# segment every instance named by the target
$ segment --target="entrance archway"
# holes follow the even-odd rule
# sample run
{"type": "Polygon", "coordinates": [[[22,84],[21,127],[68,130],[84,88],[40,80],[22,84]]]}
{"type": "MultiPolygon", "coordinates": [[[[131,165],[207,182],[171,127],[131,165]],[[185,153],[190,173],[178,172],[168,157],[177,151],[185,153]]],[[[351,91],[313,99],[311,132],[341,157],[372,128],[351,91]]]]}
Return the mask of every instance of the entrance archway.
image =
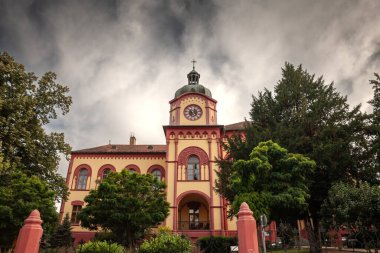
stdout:
{"type": "Polygon", "coordinates": [[[177,226],[178,230],[210,230],[210,214],[209,199],[204,193],[193,191],[180,195],[178,199],[178,222],[177,226]]]}

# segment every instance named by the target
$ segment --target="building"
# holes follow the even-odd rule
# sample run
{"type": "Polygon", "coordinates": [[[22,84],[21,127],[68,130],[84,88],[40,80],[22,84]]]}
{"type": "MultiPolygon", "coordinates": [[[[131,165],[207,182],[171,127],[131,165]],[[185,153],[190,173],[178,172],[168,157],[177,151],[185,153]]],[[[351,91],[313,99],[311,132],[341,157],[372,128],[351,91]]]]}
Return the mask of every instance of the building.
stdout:
{"type": "Polygon", "coordinates": [[[73,226],[72,231],[76,241],[90,239],[95,233],[80,227],[77,217],[77,214],[85,204],[83,200],[90,190],[96,188],[97,184],[111,171],[131,170],[137,173],[150,173],[167,183],[167,200],[170,204],[170,213],[163,224],[173,230],[187,235],[192,238],[213,235],[236,235],[236,220],[227,219],[227,202],[214,191],[214,184],[217,176],[215,171],[219,170],[216,160],[224,156],[221,144],[226,136],[230,136],[235,132],[243,130],[244,122],[225,126],[218,124],[217,102],[212,96],[211,91],[199,83],[200,76],[194,68],[187,76],[188,84],[177,90],[174,97],[169,103],[169,124],[162,127],[167,141],[165,145],[137,145],[135,136],[131,136],[129,145],[107,145],[75,151],[72,152],[66,182],[70,190],[69,199],[61,205],[60,218],[69,212],[73,226]]]}

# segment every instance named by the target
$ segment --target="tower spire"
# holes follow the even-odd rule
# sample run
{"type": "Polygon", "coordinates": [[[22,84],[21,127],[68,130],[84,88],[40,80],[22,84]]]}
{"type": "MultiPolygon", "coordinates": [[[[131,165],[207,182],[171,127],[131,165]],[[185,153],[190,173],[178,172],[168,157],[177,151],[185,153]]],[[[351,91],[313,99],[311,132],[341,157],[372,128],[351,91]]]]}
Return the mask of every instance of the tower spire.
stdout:
{"type": "Polygon", "coordinates": [[[195,65],[196,61],[194,59],[191,61],[193,64],[193,70],[195,70],[195,65]]]}
{"type": "Polygon", "coordinates": [[[196,61],[194,59],[191,61],[193,65],[193,70],[187,75],[188,79],[188,84],[191,85],[199,84],[199,80],[200,76],[198,72],[195,71],[195,65],[196,61]]]}

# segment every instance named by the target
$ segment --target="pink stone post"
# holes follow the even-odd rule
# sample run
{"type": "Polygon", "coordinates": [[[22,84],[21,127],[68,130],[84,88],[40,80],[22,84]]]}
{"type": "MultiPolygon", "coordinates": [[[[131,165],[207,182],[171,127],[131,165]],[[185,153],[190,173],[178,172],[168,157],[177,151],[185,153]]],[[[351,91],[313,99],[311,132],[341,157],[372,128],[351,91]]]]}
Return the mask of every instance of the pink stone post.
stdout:
{"type": "Polygon", "coordinates": [[[248,203],[243,202],[240,207],[238,214],[237,226],[238,234],[238,241],[239,253],[259,253],[258,246],[257,232],[256,221],[253,216],[253,212],[249,208],[248,203]]]}
{"type": "Polygon", "coordinates": [[[37,210],[32,211],[28,218],[24,222],[24,226],[20,229],[15,250],[15,253],[38,253],[40,244],[40,240],[43,234],[43,230],[41,226],[42,222],[39,211],[37,210]]]}

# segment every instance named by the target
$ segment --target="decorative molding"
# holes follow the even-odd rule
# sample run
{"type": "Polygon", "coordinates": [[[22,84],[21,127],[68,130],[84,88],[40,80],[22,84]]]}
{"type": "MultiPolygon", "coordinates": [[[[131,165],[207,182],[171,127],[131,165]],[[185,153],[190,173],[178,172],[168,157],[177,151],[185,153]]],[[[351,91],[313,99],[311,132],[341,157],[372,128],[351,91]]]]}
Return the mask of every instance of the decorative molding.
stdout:
{"type": "Polygon", "coordinates": [[[71,205],[73,206],[76,205],[83,206],[84,204],[84,202],[80,200],[73,200],[75,201],[71,201],[71,205]]]}
{"type": "Polygon", "coordinates": [[[133,170],[138,173],[141,174],[141,170],[140,169],[137,165],[133,164],[130,164],[124,167],[126,168],[123,169],[128,170],[133,170]]]}
{"type": "Polygon", "coordinates": [[[74,190],[86,190],[90,188],[90,186],[88,186],[88,182],[92,183],[91,182],[92,170],[90,166],[87,164],[79,164],[74,171],[71,185],[71,189],[74,190]],[[80,170],[82,170],[83,169],[87,169],[88,172],[86,184],[86,189],[76,189],[77,185],[78,178],[79,176],[80,170]]]}
{"type": "Polygon", "coordinates": [[[182,150],[178,156],[178,165],[187,165],[188,159],[191,155],[194,155],[198,157],[200,161],[200,165],[208,165],[209,158],[206,152],[202,149],[198,147],[192,146],[190,147],[188,147],[183,150],[182,150]]]}
{"type": "Polygon", "coordinates": [[[142,159],[152,160],[155,159],[165,159],[166,155],[166,152],[155,153],[150,153],[130,154],[111,154],[113,153],[107,154],[109,153],[101,154],[76,154],[77,159],[137,159],[135,158],[142,159]]]}
{"type": "Polygon", "coordinates": [[[150,166],[147,171],[147,173],[151,173],[155,170],[160,170],[161,174],[161,178],[165,178],[166,177],[165,173],[165,169],[160,165],[157,164],[150,166]]]}
{"type": "Polygon", "coordinates": [[[105,169],[109,169],[113,172],[116,172],[116,168],[113,165],[109,164],[104,164],[106,165],[101,166],[98,171],[97,175],[97,179],[100,180],[102,179],[103,175],[105,169]]]}
{"type": "Polygon", "coordinates": [[[176,199],[176,207],[178,207],[180,202],[181,202],[183,198],[190,194],[194,194],[199,195],[205,199],[203,200],[206,200],[208,204],[209,207],[210,205],[210,197],[204,193],[200,191],[194,190],[189,190],[191,191],[187,191],[180,194],[176,199]]]}

